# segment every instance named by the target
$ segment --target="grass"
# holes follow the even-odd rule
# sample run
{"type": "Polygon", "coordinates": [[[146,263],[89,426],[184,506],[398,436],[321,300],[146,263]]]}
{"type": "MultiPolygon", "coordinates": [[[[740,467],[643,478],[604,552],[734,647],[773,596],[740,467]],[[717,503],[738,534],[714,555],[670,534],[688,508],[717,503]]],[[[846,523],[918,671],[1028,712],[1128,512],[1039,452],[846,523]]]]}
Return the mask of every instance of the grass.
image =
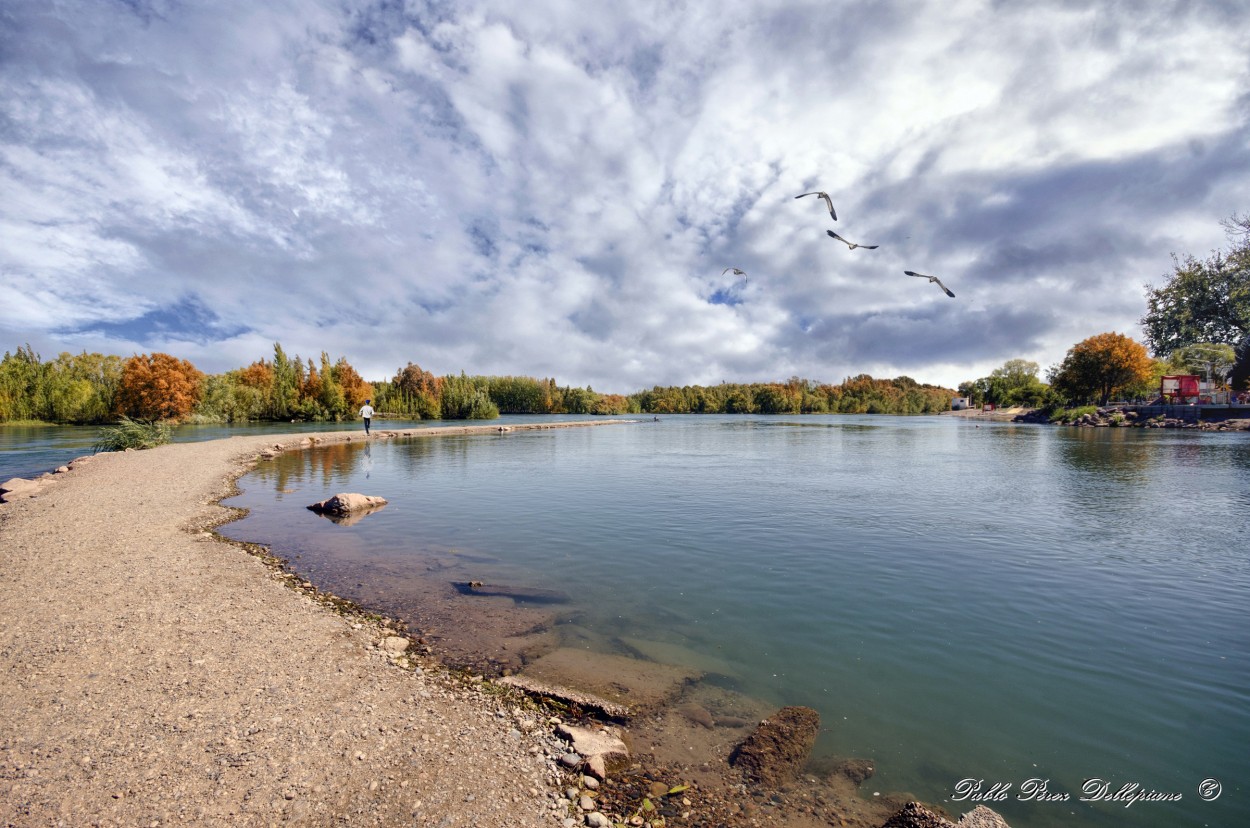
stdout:
{"type": "Polygon", "coordinates": [[[123,416],[117,423],[102,428],[98,439],[93,447],[96,452],[105,451],[123,451],[127,449],[146,449],[169,443],[172,437],[172,429],[168,422],[149,422],[139,421],[123,416]]]}

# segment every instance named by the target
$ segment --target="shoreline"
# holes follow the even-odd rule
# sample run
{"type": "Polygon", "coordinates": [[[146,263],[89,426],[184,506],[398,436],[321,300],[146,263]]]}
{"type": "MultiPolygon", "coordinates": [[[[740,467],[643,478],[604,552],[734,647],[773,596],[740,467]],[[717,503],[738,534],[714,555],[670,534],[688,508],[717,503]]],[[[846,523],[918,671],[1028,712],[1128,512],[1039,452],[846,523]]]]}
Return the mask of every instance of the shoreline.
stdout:
{"type": "MultiPolygon", "coordinates": [[[[338,615],[297,589],[260,559],[210,532],[233,515],[218,502],[267,450],[364,439],[362,434],[326,434],[242,437],[83,457],[43,483],[36,495],[0,505],[0,660],[0,745],[3,824],[202,825],[267,825],[284,819],[306,824],[440,824],[551,825],[558,742],[544,713],[428,663],[397,670],[381,645],[396,635],[385,620],[338,615]]],[[[474,433],[474,428],[453,427],[439,433],[474,433]]]]}
{"type": "MultiPolygon", "coordinates": [[[[266,548],[224,539],[212,530],[237,518],[237,510],[219,504],[251,468],[282,451],[366,440],[359,431],[228,438],[80,458],[42,481],[37,493],[0,506],[0,655],[6,666],[0,685],[0,748],[5,824],[264,824],[287,820],[305,824],[458,824],[567,825],[570,811],[582,815],[568,795],[583,779],[558,763],[567,747],[554,733],[555,720],[583,721],[545,709],[517,690],[449,669],[429,656],[391,645],[405,636],[403,626],[318,589],[292,573],[266,548]]],[[[633,763],[594,792],[600,804],[624,815],[663,785],[696,784],[671,803],[668,824],[822,825],[815,805],[837,807],[846,825],[875,826],[908,801],[904,795],[864,801],[847,783],[834,806],[803,782],[761,803],[706,762],[700,774],[634,750],[633,763]]],[[[376,430],[371,440],[620,424],[628,420],[376,430]]]]}

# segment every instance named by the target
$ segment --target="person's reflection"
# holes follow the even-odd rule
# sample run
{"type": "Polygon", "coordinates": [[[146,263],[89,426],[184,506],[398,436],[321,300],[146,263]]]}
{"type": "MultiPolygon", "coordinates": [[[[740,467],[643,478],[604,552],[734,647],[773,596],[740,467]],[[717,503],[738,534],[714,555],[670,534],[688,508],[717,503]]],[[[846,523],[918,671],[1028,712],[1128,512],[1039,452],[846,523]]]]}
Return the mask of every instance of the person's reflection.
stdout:
{"type": "Polygon", "coordinates": [[[373,463],[371,453],[371,443],[365,443],[364,448],[365,458],[363,463],[366,479],[370,477],[373,463]]]}

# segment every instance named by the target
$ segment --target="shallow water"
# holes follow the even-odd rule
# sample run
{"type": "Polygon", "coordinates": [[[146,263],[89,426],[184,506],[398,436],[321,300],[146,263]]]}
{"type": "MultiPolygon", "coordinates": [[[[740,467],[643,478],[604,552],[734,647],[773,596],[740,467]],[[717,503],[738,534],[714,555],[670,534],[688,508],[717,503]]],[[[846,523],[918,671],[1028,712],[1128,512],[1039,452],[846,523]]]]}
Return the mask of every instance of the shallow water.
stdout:
{"type": "Polygon", "coordinates": [[[713,681],[770,705],[801,704],[817,708],[825,726],[817,753],[873,758],[878,771],[862,792],[907,791],[959,813],[975,803],[956,799],[961,779],[1010,784],[1007,800],[988,803],[1019,825],[1232,825],[1245,810],[1250,728],[1250,548],[1250,442],[1245,435],[970,423],[954,417],[804,417],[678,417],[613,427],[370,442],[281,456],[240,481],[244,494],[227,502],[253,511],[224,530],[232,537],[266,543],[319,583],[323,576],[347,597],[393,595],[439,560],[436,578],[562,591],[573,598],[560,632],[580,646],[617,650],[623,637],[659,642],[719,665],[713,681]],[[389,506],[350,526],[334,525],[304,508],[341,490],[386,496],[389,506]],[[1078,802],[1089,778],[1183,796],[1179,802],[1078,802]],[[1068,802],[1019,801],[1028,779],[1043,779],[1068,802]],[[1208,776],[1223,783],[1220,798],[1205,803],[1197,789],[1208,776]]]}

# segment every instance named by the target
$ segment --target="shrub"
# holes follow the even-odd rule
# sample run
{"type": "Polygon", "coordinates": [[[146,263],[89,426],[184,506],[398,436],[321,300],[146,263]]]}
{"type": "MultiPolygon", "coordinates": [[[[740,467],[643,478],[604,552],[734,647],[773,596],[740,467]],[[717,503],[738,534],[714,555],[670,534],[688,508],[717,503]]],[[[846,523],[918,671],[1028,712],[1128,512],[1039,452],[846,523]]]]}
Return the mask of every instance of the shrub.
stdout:
{"type": "Polygon", "coordinates": [[[102,428],[98,439],[94,446],[94,451],[121,451],[129,448],[142,449],[152,448],[170,442],[172,435],[172,429],[168,422],[142,421],[133,420],[123,415],[117,423],[102,428]]]}
{"type": "Polygon", "coordinates": [[[1072,408],[1060,408],[1055,410],[1050,416],[1050,422],[1070,423],[1075,421],[1088,414],[1094,414],[1098,411],[1097,406],[1090,405],[1072,408]]]}

